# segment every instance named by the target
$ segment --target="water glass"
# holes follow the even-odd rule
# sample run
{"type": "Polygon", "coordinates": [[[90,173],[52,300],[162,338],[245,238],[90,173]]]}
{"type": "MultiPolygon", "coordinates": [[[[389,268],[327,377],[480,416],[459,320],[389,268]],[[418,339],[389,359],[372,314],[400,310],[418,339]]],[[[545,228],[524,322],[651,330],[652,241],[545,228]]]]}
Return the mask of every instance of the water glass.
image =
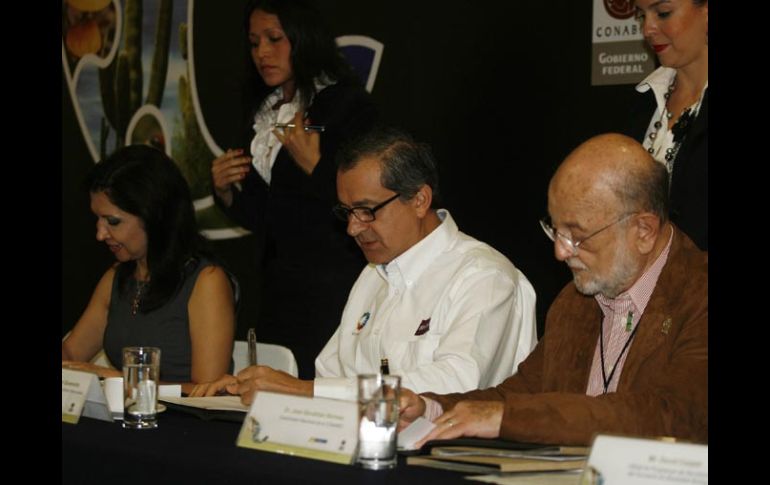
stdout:
{"type": "Polygon", "coordinates": [[[380,374],[358,375],[358,398],[360,414],[359,433],[359,444],[357,461],[363,468],[375,470],[392,468],[396,466],[397,462],[396,446],[397,442],[397,427],[399,416],[400,377],[380,374]]]}
{"type": "Polygon", "coordinates": [[[134,429],[150,429],[157,428],[158,388],[161,350],[156,347],[124,347],[123,352],[123,371],[124,377],[123,396],[124,400],[123,427],[134,429]]]}

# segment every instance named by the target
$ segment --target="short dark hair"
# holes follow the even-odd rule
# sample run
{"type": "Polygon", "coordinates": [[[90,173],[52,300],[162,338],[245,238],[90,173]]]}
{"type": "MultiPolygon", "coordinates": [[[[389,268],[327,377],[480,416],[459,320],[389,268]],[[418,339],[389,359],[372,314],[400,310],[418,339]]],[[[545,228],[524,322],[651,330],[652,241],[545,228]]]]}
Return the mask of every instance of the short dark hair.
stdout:
{"type": "Polygon", "coordinates": [[[432,209],[439,207],[439,180],[436,162],[429,145],[417,142],[408,133],[393,127],[377,127],[343,147],[338,154],[337,161],[338,171],[345,172],[354,168],[363,158],[370,157],[379,159],[382,170],[380,182],[382,186],[400,194],[402,200],[408,200],[414,197],[423,185],[428,185],[432,190],[432,209]]]}
{"type": "MultiPolygon", "coordinates": [[[[245,13],[245,38],[248,39],[250,16],[257,9],[277,16],[291,44],[291,64],[297,89],[302,94],[302,101],[306,107],[316,92],[314,81],[317,77],[324,75],[335,81],[343,79],[356,79],[354,73],[338,48],[334,37],[323,21],[321,14],[313,2],[306,0],[252,0],[247,3],[245,13]]],[[[252,89],[256,89],[255,100],[259,102],[273,89],[265,85],[258,73],[249,54],[250,73],[252,78],[249,82],[252,89]]]]}
{"type": "Polygon", "coordinates": [[[669,174],[665,166],[650,157],[650,164],[645,164],[642,168],[635,164],[629,164],[629,168],[618,179],[613,189],[616,196],[622,205],[625,212],[650,212],[658,216],[662,223],[668,221],[669,203],[669,174]]]}
{"type": "MultiPolygon", "coordinates": [[[[148,311],[159,307],[171,298],[178,289],[186,276],[191,258],[198,258],[202,253],[203,238],[198,232],[190,190],[177,165],[163,152],[147,145],[131,145],[119,149],[107,158],[94,165],[87,177],[86,183],[90,193],[104,193],[115,206],[137,217],[143,222],[147,240],[147,261],[151,279],[141,305],[142,311],[148,311]]],[[[123,292],[136,267],[135,260],[119,264],[117,272],[119,290],[123,292]]]]}

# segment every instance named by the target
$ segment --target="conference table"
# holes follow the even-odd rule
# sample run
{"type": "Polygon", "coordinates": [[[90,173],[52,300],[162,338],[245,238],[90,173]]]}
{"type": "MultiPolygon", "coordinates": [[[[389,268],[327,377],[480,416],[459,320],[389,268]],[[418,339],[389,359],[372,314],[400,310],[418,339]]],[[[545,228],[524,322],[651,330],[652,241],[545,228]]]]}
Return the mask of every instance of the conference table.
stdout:
{"type": "Polygon", "coordinates": [[[405,457],[400,456],[398,466],[390,470],[377,471],[365,470],[353,465],[343,465],[237,447],[235,443],[240,427],[240,423],[205,419],[172,409],[159,414],[157,430],[133,430],[123,429],[120,421],[110,422],[81,417],[77,424],[62,423],[62,483],[107,485],[130,483],[134,485],[192,483],[223,484],[381,484],[418,485],[469,483],[462,473],[416,466],[407,466],[405,457]]]}

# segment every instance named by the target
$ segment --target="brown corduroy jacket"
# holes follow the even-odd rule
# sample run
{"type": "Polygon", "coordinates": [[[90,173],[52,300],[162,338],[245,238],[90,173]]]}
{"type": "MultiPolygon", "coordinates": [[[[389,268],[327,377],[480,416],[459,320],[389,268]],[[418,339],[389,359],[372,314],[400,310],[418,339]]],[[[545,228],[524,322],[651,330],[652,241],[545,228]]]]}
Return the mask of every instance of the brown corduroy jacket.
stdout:
{"type": "Polygon", "coordinates": [[[708,253],[700,251],[682,232],[675,228],[671,250],[641,320],[619,379],[617,392],[593,397],[585,395],[602,316],[599,306],[593,297],[582,296],[571,282],[562,290],[548,311],[544,336],[530,355],[519,365],[517,373],[493,388],[445,395],[424,394],[440,403],[445,411],[461,400],[504,400],[504,411],[500,433],[500,438],[522,442],[588,445],[595,434],[606,433],[639,436],[670,436],[696,442],[708,442],[708,253]]]}

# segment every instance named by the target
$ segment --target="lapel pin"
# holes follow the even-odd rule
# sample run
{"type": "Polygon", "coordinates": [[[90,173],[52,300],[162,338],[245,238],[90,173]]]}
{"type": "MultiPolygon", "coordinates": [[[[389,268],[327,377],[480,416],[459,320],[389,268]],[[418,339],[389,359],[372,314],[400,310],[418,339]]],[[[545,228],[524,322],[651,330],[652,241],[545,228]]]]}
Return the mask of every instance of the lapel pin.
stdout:
{"type": "Polygon", "coordinates": [[[661,331],[664,335],[668,335],[672,324],[671,318],[667,317],[663,322],[661,331]]]}
{"type": "Polygon", "coordinates": [[[365,312],[360,318],[356,325],[356,333],[359,333],[366,325],[370,317],[370,312],[365,312]]]}

